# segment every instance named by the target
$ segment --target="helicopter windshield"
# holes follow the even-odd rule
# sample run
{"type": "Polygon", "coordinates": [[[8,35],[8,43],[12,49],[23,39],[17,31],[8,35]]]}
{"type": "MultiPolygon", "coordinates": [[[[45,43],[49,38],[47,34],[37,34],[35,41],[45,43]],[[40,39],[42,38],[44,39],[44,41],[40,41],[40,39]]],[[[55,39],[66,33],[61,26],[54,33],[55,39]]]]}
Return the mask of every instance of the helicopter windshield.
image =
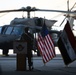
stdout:
{"type": "Polygon", "coordinates": [[[6,34],[11,34],[13,27],[8,27],[5,33],[6,34]]]}
{"type": "Polygon", "coordinates": [[[23,33],[24,29],[24,27],[22,26],[7,26],[5,31],[4,34],[13,35],[21,35],[23,33]]]}
{"type": "Polygon", "coordinates": [[[14,27],[12,32],[11,35],[13,34],[17,35],[21,35],[23,32],[23,27],[19,27],[21,26],[17,27],[19,26],[15,27],[14,27]]]}
{"type": "Polygon", "coordinates": [[[2,28],[1,26],[0,29],[0,33],[1,35],[2,28]]]}

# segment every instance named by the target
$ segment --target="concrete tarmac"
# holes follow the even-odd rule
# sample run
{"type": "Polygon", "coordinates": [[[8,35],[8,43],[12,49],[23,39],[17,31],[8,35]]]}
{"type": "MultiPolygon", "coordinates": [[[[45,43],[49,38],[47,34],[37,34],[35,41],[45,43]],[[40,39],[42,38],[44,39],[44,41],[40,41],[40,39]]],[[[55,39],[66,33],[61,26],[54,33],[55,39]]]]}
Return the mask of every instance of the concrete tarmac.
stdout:
{"type": "Polygon", "coordinates": [[[16,64],[17,66],[16,61],[16,55],[11,55],[8,57],[3,57],[1,54],[0,57],[0,75],[43,75],[41,74],[48,75],[58,75],[56,74],[61,75],[76,75],[76,61],[73,62],[67,66],[65,66],[64,62],[61,56],[62,55],[55,55],[57,56],[44,65],[43,60],[42,62],[42,57],[40,57],[34,56],[33,59],[33,64],[34,68],[33,71],[27,71],[29,70],[25,71],[16,71],[16,67],[17,69],[16,64]]]}

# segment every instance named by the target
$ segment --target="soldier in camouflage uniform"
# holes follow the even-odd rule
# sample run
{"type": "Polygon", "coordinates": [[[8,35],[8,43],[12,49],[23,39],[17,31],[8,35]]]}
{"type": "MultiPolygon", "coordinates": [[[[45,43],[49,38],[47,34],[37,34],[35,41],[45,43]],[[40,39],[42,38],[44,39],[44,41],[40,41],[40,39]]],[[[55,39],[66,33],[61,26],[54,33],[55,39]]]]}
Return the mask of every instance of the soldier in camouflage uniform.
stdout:
{"type": "Polygon", "coordinates": [[[25,40],[27,43],[27,52],[28,62],[29,70],[32,70],[33,68],[33,64],[32,60],[33,54],[32,56],[33,43],[33,38],[34,38],[32,34],[28,32],[29,28],[27,28],[29,27],[25,28],[25,32],[22,34],[21,39],[21,40],[25,40]]]}

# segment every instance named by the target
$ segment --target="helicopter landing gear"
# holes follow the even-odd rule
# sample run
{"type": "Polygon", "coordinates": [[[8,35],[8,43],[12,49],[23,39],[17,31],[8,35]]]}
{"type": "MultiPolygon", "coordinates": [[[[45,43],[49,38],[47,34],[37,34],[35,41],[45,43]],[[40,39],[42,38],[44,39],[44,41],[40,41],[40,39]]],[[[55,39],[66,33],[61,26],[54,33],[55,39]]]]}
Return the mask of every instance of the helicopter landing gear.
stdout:
{"type": "Polygon", "coordinates": [[[9,49],[3,49],[3,56],[10,56],[8,55],[9,49]]]}

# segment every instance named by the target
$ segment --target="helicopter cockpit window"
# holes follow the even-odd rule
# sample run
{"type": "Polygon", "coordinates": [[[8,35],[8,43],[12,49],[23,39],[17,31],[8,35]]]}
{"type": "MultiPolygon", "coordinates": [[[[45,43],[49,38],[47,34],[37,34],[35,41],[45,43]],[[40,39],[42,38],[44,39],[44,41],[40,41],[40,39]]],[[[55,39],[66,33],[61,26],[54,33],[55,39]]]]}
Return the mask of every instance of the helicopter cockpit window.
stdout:
{"type": "Polygon", "coordinates": [[[11,34],[13,27],[8,27],[5,33],[6,34],[11,34]]]}
{"type": "Polygon", "coordinates": [[[1,26],[0,29],[0,33],[1,35],[2,28],[1,26]]]}
{"type": "Polygon", "coordinates": [[[14,27],[13,32],[12,30],[11,36],[13,34],[17,35],[21,35],[23,32],[23,27],[14,27]]]}

